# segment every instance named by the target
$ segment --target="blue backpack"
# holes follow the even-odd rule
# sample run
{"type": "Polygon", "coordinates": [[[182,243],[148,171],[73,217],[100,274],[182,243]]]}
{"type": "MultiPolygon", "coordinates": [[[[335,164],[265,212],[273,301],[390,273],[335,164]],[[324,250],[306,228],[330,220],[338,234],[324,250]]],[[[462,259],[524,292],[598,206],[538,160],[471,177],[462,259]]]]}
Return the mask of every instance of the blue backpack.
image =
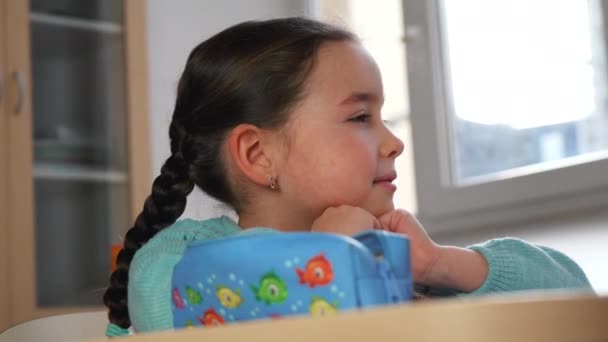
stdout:
{"type": "Polygon", "coordinates": [[[210,326],[257,319],[275,319],[292,315],[305,315],[320,316],[333,314],[339,311],[409,301],[412,297],[412,280],[410,267],[409,240],[404,236],[383,231],[369,230],[353,237],[311,232],[301,233],[255,234],[192,243],[174,269],[172,281],[172,304],[174,327],[210,326]]]}

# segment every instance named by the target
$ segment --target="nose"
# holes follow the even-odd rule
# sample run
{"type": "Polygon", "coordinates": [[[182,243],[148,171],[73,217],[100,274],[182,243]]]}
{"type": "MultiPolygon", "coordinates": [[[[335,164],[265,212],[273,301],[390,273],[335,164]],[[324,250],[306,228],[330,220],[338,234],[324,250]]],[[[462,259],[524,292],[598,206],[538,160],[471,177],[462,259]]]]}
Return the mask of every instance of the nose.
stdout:
{"type": "Polygon", "coordinates": [[[384,127],[384,134],[380,148],[380,153],[382,157],[386,158],[390,158],[394,159],[401,155],[404,149],[404,145],[402,141],[395,135],[393,133],[385,124],[384,127]]]}

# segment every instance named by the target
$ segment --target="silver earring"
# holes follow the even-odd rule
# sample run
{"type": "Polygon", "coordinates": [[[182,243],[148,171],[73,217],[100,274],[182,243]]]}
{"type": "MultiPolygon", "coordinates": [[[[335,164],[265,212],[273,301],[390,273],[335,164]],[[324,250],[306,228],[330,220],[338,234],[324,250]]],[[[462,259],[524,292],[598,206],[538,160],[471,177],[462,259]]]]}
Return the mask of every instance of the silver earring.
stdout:
{"type": "Polygon", "coordinates": [[[273,190],[276,190],[278,187],[278,183],[277,185],[275,178],[271,176],[268,176],[267,180],[268,184],[268,187],[273,190]]]}

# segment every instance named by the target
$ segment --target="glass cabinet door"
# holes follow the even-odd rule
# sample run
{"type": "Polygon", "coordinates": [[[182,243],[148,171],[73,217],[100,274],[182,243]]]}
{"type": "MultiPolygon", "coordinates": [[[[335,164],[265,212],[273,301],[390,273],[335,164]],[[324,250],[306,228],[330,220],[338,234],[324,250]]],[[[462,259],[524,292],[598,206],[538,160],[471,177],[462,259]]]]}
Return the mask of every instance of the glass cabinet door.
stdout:
{"type": "Polygon", "coordinates": [[[99,305],[108,280],[110,265],[110,246],[120,241],[119,234],[113,227],[122,227],[121,232],[129,225],[129,204],[124,34],[123,25],[123,3],[119,0],[30,0],[30,12],[33,124],[33,171],[35,195],[35,225],[36,285],[37,305],[42,308],[53,307],[99,305]]]}

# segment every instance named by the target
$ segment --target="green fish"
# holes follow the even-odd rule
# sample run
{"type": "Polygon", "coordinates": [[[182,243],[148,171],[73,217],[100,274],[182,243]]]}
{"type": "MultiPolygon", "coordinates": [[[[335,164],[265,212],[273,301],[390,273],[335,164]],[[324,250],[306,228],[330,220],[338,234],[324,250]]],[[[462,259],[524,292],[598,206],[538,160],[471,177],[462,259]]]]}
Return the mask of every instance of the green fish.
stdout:
{"type": "Polygon", "coordinates": [[[198,291],[194,289],[189,286],[186,286],[186,295],[188,303],[192,305],[197,305],[201,303],[202,301],[202,297],[198,291]]]}
{"type": "Polygon", "coordinates": [[[257,301],[263,301],[268,305],[272,304],[276,304],[284,302],[288,296],[288,292],[287,287],[284,281],[280,278],[272,271],[263,275],[260,280],[259,286],[251,285],[250,286],[255,295],[257,301]]]}

